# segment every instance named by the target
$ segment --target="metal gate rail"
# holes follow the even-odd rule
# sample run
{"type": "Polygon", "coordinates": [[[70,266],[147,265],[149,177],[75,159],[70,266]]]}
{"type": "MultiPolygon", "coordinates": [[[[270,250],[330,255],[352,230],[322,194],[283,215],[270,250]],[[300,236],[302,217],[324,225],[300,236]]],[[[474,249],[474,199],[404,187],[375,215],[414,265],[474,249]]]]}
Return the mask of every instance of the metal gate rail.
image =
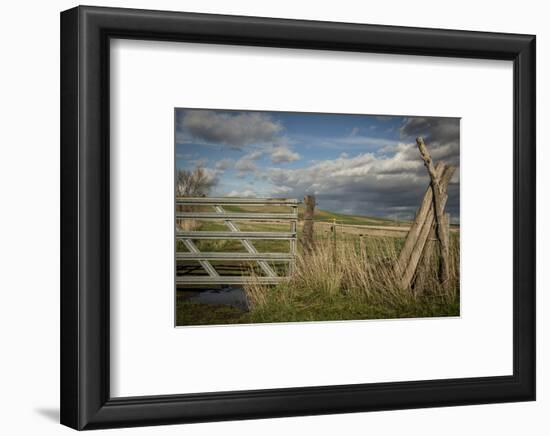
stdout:
{"type": "Polygon", "coordinates": [[[209,276],[190,275],[176,276],[176,284],[242,284],[252,279],[262,283],[277,283],[284,279],[288,276],[279,276],[269,262],[289,262],[288,274],[293,271],[296,253],[297,223],[298,216],[297,209],[299,203],[298,199],[254,198],[245,198],[181,197],[176,200],[176,205],[189,206],[211,206],[215,212],[193,211],[176,211],[176,220],[188,219],[205,220],[222,220],[229,231],[176,231],[176,238],[182,240],[189,252],[176,252],[176,260],[190,261],[198,261],[202,268],[207,272],[209,276]],[[265,276],[255,277],[242,275],[228,276],[220,276],[210,260],[256,261],[265,276]],[[238,239],[248,253],[236,252],[201,252],[193,241],[202,239],[219,240],[238,239]],[[290,232],[279,232],[241,231],[233,221],[288,221],[290,225],[290,232]],[[256,205],[263,206],[269,205],[288,206],[292,213],[226,212],[223,205],[256,205]],[[262,240],[289,240],[289,253],[259,253],[251,240],[262,240]]]}

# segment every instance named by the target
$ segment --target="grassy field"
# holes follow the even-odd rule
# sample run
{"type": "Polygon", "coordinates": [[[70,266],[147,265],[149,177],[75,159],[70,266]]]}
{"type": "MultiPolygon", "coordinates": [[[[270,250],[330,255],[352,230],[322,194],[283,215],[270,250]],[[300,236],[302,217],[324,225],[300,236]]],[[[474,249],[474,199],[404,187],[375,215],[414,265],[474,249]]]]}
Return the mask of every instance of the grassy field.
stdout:
{"type": "MultiPolygon", "coordinates": [[[[390,220],[382,218],[354,215],[349,215],[337,213],[316,208],[314,215],[314,220],[317,222],[333,222],[334,219],[339,223],[361,225],[385,225],[389,226],[397,224],[394,220],[390,220]]],[[[229,212],[262,212],[269,213],[286,212],[288,208],[277,206],[224,206],[224,209],[229,212]]],[[[298,209],[299,220],[303,219],[304,206],[299,204],[298,209]]],[[[404,224],[406,222],[400,222],[404,224]]]]}
{"type": "MultiPolygon", "coordinates": [[[[188,291],[177,291],[176,321],[178,325],[202,325],[215,324],[380,319],[445,316],[459,316],[459,232],[451,233],[452,279],[443,287],[438,282],[438,257],[434,256],[425,263],[419,271],[418,285],[413,289],[399,290],[393,267],[405,237],[368,236],[359,238],[355,233],[337,232],[335,247],[331,235],[321,231],[316,231],[316,249],[310,253],[304,253],[299,245],[295,271],[288,280],[277,285],[263,285],[253,280],[244,287],[250,310],[245,311],[229,306],[197,303],[190,300],[188,291]]],[[[396,226],[394,221],[368,217],[348,216],[318,210],[314,220],[320,224],[335,218],[350,225],[396,226]]],[[[239,241],[226,240],[222,241],[196,240],[196,244],[201,251],[245,252],[239,241]]],[[[242,274],[262,275],[255,262],[244,262],[223,266],[224,262],[216,266],[221,275],[242,274]]],[[[240,230],[271,231],[288,231],[288,223],[272,223],[238,222],[240,230]]],[[[259,252],[288,252],[288,241],[253,241],[259,252]]],[[[199,230],[227,230],[223,222],[205,222],[195,224],[199,230]]],[[[285,274],[286,263],[272,264],[280,273],[285,274]]],[[[233,212],[248,211],[253,208],[229,207],[225,210],[233,212]]],[[[263,207],[262,212],[280,211],[263,207]]],[[[179,250],[186,251],[182,245],[178,245],[179,250]]],[[[302,227],[298,226],[298,238],[302,227]]]]}

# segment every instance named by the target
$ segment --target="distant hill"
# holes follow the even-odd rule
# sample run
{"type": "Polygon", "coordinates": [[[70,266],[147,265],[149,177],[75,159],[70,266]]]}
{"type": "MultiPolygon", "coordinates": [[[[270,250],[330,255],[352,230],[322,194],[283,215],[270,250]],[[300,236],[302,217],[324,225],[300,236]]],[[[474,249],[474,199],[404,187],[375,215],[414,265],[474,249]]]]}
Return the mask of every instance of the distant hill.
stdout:
{"type": "MultiPolygon", "coordinates": [[[[337,223],[355,225],[366,225],[389,226],[402,225],[411,223],[407,221],[398,221],[382,218],[367,216],[355,215],[351,215],[317,209],[316,208],[314,216],[314,221],[328,222],[337,221],[337,223]]],[[[272,213],[287,211],[289,207],[275,206],[237,206],[224,206],[224,209],[229,212],[259,212],[272,213]]],[[[299,205],[298,209],[299,219],[303,218],[304,205],[299,205]]]]}
{"type": "Polygon", "coordinates": [[[322,221],[331,222],[334,220],[339,223],[345,224],[356,225],[378,225],[383,226],[394,225],[399,224],[399,221],[390,220],[388,219],[375,217],[356,215],[351,215],[316,209],[314,216],[315,221],[322,221]]]}

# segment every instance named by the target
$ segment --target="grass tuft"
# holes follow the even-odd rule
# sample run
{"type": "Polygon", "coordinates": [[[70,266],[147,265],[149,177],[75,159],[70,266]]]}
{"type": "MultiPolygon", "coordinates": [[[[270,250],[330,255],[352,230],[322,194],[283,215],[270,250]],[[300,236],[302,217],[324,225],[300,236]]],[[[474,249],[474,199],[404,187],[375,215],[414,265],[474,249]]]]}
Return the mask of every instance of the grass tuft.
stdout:
{"type": "Polygon", "coordinates": [[[422,317],[459,315],[458,237],[451,238],[451,280],[444,286],[438,282],[438,256],[432,256],[419,270],[416,287],[404,290],[400,289],[394,268],[402,241],[384,237],[374,238],[340,240],[335,248],[329,240],[317,241],[316,249],[309,254],[298,252],[294,273],[288,280],[275,286],[262,284],[254,280],[244,286],[251,308],[247,317],[249,322],[281,322],[300,321],[422,317]]]}

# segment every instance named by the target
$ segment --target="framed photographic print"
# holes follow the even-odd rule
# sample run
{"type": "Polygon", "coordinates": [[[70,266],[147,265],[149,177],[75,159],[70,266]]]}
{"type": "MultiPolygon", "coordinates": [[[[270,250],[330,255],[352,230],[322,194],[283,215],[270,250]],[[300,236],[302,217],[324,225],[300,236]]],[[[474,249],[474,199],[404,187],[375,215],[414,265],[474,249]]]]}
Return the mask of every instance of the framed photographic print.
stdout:
{"type": "Polygon", "coordinates": [[[460,118],[304,113],[175,108],[176,290],[176,326],[197,325],[459,316],[459,148],[460,118]],[[444,231],[438,234],[430,178],[416,141],[422,134],[430,144],[430,153],[424,143],[422,151],[435,159],[445,203],[441,208],[444,231]],[[446,248],[441,252],[437,236],[441,233],[446,248]]]}
{"type": "Polygon", "coordinates": [[[78,7],[61,13],[61,423],[83,429],[535,400],[535,36],[94,7],[78,7]]]}

